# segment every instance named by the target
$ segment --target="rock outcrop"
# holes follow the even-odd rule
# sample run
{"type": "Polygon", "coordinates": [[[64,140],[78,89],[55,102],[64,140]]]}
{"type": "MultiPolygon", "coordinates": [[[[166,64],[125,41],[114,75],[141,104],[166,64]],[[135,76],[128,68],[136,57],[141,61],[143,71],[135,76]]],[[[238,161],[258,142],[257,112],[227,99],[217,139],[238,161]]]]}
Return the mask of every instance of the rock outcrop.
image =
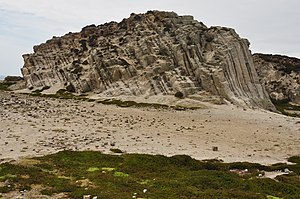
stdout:
{"type": "Polygon", "coordinates": [[[133,96],[172,95],[179,91],[185,96],[205,91],[211,95],[219,96],[235,104],[251,107],[274,108],[264,88],[260,83],[254,67],[252,56],[248,48],[249,42],[245,39],[240,38],[233,29],[221,27],[214,27],[208,28],[202,23],[194,20],[192,16],[180,16],[172,12],[149,11],[145,14],[133,14],[119,23],[112,22],[97,26],[91,25],[84,28],[78,33],[69,33],[61,37],[54,37],[43,44],[34,47],[34,53],[23,55],[25,64],[21,71],[29,88],[59,85],[63,85],[68,91],[78,93],[91,91],[103,96],[114,96],[129,95],[133,96]]]}
{"type": "Polygon", "coordinates": [[[4,82],[11,83],[16,83],[20,81],[24,80],[24,78],[19,76],[7,76],[4,78],[4,82]]]}
{"type": "Polygon", "coordinates": [[[26,88],[26,83],[23,77],[17,76],[7,76],[3,78],[5,80],[0,80],[0,84],[1,83],[7,86],[8,87],[4,90],[8,89],[6,90],[13,90],[13,91],[17,90],[21,90],[26,88]]]}
{"type": "Polygon", "coordinates": [[[300,105],[300,59],[288,57],[287,56],[275,55],[258,54],[254,54],[253,57],[255,66],[259,76],[262,84],[265,85],[266,89],[270,96],[272,100],[276,101],[291,102],[300,105]]]}

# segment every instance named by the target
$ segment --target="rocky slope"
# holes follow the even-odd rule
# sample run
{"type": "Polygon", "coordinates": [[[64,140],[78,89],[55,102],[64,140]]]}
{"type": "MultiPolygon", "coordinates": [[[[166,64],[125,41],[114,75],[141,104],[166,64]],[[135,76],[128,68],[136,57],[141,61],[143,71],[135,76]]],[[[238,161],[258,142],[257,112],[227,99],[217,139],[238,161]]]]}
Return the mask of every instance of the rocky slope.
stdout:
{"type": "Polygon", "coordinates": [[[272,100],[276,101],[291,102],[300,105],[300,59],[288,57],[287,56],[275,55],[257,54],[253,54],[254,64],[260,78],[261,83],[264,84],[272,100]]]}
{"type": "Polygon", "coordinates": [[[240,38],[233,29],[221,27],[214,27],[208,28],[202,23],[194,20],[192,16],[180,16],[172,12],[150,11],[145,14],[133,14],[119,23],[112,22],[97,26],[93,25],[85,27],[78,33],[70,33],[60,37],[54,37],[43,44],[34,47],[34,53],[23,55],[25,63],[22,72],[27,84],[28,88],[32,89],[44,87],[65,87],[68,91],[80,93],[93,91],[101,96],[115,97],[120,96],[142,96],[147,97],[155,95],[173,95],[179,92],[185,96],[203,93],[223,98],[235,104],[251,107],[274,108],[263,85],[261,85],[253,63],[252,57],[248,48],[249,42],[245,39],[240,38]]]}

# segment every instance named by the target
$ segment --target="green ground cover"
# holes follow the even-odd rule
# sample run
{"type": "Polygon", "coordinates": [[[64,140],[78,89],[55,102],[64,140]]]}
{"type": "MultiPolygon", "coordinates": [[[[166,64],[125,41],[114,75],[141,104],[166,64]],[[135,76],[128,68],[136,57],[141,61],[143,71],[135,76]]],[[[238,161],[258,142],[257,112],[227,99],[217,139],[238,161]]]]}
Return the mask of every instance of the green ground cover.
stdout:
{"type": "Polygon", "coordinates": [[[63,192],[68,194],[70,198],[80,198],[84,195],[98,196],[98,198],[132,198],[136,192],[137,198],[172,198],[189,199],[193,198],[210,199],[235,198],[252,199],[282,198],[293,199],[299,198],[300,194],[300,157],[292,157],[288,160],[296,164],[288,165],[282,163],[269,166],[245,162],[229,163],[224,163],[218,160],[200,161],[193,159],[189,156],[181,155],[170,157],[159,155],[129,154],[113,155],[103,154],[99,152],[85,151],[81,152],[67,151],[63,151],[55,154],[42,157],[33,158],[26,161],[33,163],[21,164],[5,163],[0,165],[0,180],[3,186],[0,186],[0,192],[5,193],[16,190],[29,190],[35,185],[42,185],[43,189],[41,193],[45,195],[50,195],[63,192]],[[278,176],[275,180],[271,179],[257,177],[264,171],[284,170],[286,168],[293,172],[286,175],[278,176]],[[231,170],[242,171],[246,169],[249,171],[242,175],[231,170]]]}

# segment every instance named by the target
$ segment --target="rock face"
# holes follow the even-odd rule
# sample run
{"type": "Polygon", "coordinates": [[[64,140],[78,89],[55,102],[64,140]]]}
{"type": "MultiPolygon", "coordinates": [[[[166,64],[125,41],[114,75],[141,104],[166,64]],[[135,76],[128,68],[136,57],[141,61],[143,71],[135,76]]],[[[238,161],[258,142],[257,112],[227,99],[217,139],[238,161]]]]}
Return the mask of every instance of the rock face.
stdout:
{"type": "Polygon", "coordinates": [[[93,25],[85,27],[78,33],[70,33],[60,37],[54,37],[43,44],[34,47],[34,53],[23,55],[25,64],[21,71],[29,88],[48,86],[53,86],[59,84],[63,85],[69,91],[78,93],[91,91],[103,96],[118,96],[122,95],[141,96],[148,96],[161,94],[166,95],[174,95],[177,91],[182,92],[185,97],[189,95],[204,92],[223,98],[235,104],[251,107],[273,108],[264,87],[260,84],[259,79],[254,67],[252,56],[248,48],[249,42],[245,39],[240,38],[233,29],[221,27],[214,27],[208,28],[202,23],[194,20],[192,16],[180,16],[172,12],[150,11],[145,14],[133,14],[119,23],[112,22],[97,26],[93,25]]]}
{"type": "Polygon", "coordinates": [[[254,54],[253,57],[255,66],[257,71],[260,78],[261,83],[265,85],[266,89],[270,96],[272,100],[278,100],[282,101],[295,103],[300,105],[300,59],[288,57],[286,56],[276,55],[254,54]]]}

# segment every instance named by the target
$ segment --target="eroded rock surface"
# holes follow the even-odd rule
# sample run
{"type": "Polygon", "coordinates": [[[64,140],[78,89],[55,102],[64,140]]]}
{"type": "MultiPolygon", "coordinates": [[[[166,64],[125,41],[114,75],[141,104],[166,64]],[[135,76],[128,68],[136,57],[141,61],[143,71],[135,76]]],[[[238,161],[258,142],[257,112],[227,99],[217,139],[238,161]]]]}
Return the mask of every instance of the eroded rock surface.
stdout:
{"type": "Polygon", "coordinates": [[[291,102],[300,105],[300,59],[288,57],[287,56],[275,55],[257,54],[253,55],[254,60],[254,64],[260,78],[261,83],[264,84],[272,100],[279,101],[291,102]]]}
{"type": "Polygon", "coordinates": [[[252,56],[248,48],[249,42],[245,39],[240,38],[233,29],[221,27],[214,27],[208,28],[202,23],[194,20],[192,16],[180,16],[172,12],[150,11],[145,14],[133,14],[119,23],[112,22],[97,26],[93,25],[85,27],[78,33],[69,33],[61,37],[54,37],[43,44],[34,47],[34,53],[23,55],[25,63],[22,72],[27,83],[28,88],[61,85],[71,92],[94,92],[102,96],[114,97],[123,95],[136,96],[148,96],[160,94],[167,95],[173,95],[178,91],[182,92],[185,97],[192,94],[197,94],[204,91],[213,96],[218,96],[236,104],[252,107],[273,108],[265,88],[260,83],[254,67],[252,56]]]}

